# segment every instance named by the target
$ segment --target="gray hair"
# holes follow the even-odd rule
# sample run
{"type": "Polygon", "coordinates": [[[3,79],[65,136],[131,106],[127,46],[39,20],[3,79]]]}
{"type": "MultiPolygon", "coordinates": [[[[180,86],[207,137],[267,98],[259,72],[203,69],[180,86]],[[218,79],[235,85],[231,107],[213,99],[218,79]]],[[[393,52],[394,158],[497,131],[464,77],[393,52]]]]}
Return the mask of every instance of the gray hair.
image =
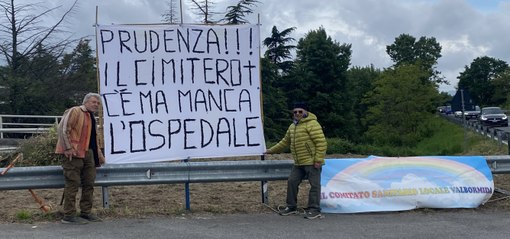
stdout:
{"type": "Polygon", "coordinates": [[[94,93],[89,93],[84,97],[83,102],[84,105],[90,98],[90,97],[94,97],[98,99],[100,101],[101,101],[101,97],[100,94],[94,93]]]}

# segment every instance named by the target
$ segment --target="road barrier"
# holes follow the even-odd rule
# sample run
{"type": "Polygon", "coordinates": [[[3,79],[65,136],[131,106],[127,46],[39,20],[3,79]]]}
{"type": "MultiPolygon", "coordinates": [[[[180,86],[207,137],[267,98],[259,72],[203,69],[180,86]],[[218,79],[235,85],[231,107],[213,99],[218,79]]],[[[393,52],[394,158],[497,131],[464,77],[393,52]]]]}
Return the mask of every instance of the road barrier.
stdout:
{"type": "MultiPolygon", "coordinates": [[[[268,161],[227,161],[193,162],[148,163],[128,164],[107,164],[101,167],[97,168],[95,186],[103,186],[140,185],[193,183],[226,182],[255,181],[265,181],[286,180],[288,177],[292,168],[293,160],[270,160],[268,161]]],[[[64,188],[64,179],[61,166],[39,166],[37,167],[16,167],[9,170],[4,176],[0,176],[0,190],[36,189],[47,188],[64,188]]]]}
{"type": "Polygon", "coordinates": [[[488,138],[492,141],[497,141],[500,148],[504,144],[508,145],[509,151],[510,153],[510,145],[508,142],[508,140],[510,133],[498,128],[480,125],[477,121],[464,120],[461,118],[453,117],[442,114],[438,114],[442,117],[451,122],[462,126],[466,125],[466,128],[471,130],[477,133],[486,138],[488,138]]]}
{"type": "Polygon", "coordinates": [[[499,156],[484,156],[488,165],[490,169],[493,174],[510,174],[510,155],[501,155],[499,156]]]}
{"type": "MultiPolygon", "coordinates": [[[[128,164],[113,164],[107,165],[97,168],[95,186],[102,186],[103,196],[103,207],[109,208],[108,191],[108,186],[142,185],[161,184],[175,184],[225,182],[256,181],[262,181],[262,201],[267,204],[267,181],[287,180],[293,164],[293,160],[271,160],[267,161],[227,161],[193,162],[150,163],[128,164]]],[[[63,188],[65,181],[63,174],[62,167],[58,166],[40,166],[38,167],[19,167],[11,168],[4,176],[0,176],[0,190],[38,189],[49,188],[63,188]]],[[[1,167],[0,172],[6,169],[1,167]]]]}
{"type": "MultiPolygon", "coordinates": [[[[95,185],[103,187],[103,207],[109,207],[108,192],[108,186],[167,184],[228,182],[253,181],[270,181],[287,180],[293,164],[293,160],[266,160],[262,161],[227,161],[193,162],[148,163],[130,164],[115,164],[107,165],[97,168],[97,174],[95,185]]],[[[64,179],[61,166],[41,166],[37,167],[18,167],[12,168],[0,178],[0,190],[40,189],[47,188],[64,188],[64,179]]],[[[488,166],[493,174],[510,174],[510,154],[501,156],[485,156],[488,166]]],[[[263,182],[262,187],[263,203],[267,203],[267,188],[263,182]]],[[[0,171],[5,171],[4,167],[0,171]]]]}
{"type": "Polygon", "coordinates": [[[4,138],[4,133],[25,133],[34,134],[47,132],[49,127],[51,127],[54,123],[58,123],[62,116],[55,116],[33,115],[0,115],[0,138],[4,138]],[[41,120],[47,123],[17,123],[9,122],[14,120],[14,119],[18,120],[22,122],[26,122],[32,120],[41,120]]]}

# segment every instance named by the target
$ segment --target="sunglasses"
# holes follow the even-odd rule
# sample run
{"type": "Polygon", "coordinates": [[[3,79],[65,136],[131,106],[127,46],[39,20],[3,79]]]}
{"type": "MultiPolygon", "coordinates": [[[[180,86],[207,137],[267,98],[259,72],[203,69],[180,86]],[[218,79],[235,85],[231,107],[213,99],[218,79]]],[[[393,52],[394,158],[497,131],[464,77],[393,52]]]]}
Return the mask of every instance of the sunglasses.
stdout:
{"type": "Polygon", "coordinates": [[[299,114],[297,113],[301,114],[304,112],[301,110],[297,111],[295,111],[292,113],[297,114],[299,114]]]}

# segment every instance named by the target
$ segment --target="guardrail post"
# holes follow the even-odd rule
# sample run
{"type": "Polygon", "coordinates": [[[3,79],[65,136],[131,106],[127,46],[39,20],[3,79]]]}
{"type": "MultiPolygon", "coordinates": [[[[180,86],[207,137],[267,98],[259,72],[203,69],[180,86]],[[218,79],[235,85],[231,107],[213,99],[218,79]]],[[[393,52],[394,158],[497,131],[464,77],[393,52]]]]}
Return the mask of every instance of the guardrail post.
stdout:
{"type": "Polygon", "coordinates": [[[496,130],[494,129],[489,129],[490,133],[491,142],[494,142],[495,136],[494,131],[496,130]]]}
{"type": "Polygon", "coordinates": [[[510,153],[510,132],[506,132],[507,140],[508,150],[509,155],[510,153]]]}
{"type": "MultiPolygon", "coordinates": [[[[267,181],[261,181],[262,203],[268,205],[268,188],[267,181]]],[[[261,161],[263,161],[265,160],[265,156],[263,155],[261,155],[261,161]]],[[[267,172],[267,171],[268,170],[264,171],[267,172]]]]}
{"type": "Polygon", "coordinates": [[[102,189],[103,206],[103,208],[109,208],[109,199],[108,186],[103,186],[102,189]]]}
{"type": "MultiPolygon", "coordinates": [[[[3,119],[1,115],[0,117],[0,129],[4,128],[3,127],[3,119]]],[[[0,138],[5,138],[3,136],[3,132],[0,132],[0,138]]]]}
{"type": "Polygon", "coordinates": [[[497,137],[498,141],[498,147],[501,148],[502,144],[502,135],[503,135],[501,130],[496,130],[497,137]]]}
{"type": "Polygon", "coordinates": [[[189,157],[184,160],[184,161],[188,166],[188,182],[186,183],[185,184],[185,194],[186,206],[186,210],[189,211],[190,211],[190,200],[189,185],[189,171],[190,173],[188,159],[189,157]]]}

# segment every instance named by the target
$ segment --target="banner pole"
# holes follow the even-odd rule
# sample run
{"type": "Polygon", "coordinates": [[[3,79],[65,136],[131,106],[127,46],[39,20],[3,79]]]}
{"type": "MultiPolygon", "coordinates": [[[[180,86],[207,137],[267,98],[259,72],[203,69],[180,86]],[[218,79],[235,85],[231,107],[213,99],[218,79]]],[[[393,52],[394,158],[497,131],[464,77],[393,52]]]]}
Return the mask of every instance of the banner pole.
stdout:
{"type": "MultiPolygon", "coordinates": [[[[263,103],[262,84],[261,59],[260,34],[260,30],[259,32],[259,43],[258,41],[259,49],[259,72],[260,92],[260,102],[261,114],[262,128],[264,131],[264,124],[263,103]]],[[[261,189],[262,203],[268,205],[268,185],[267,181],[261,181],[261,189]]],[[[258,14],[258,25],[260,29],[260,14],[258,14]]],[[[261,156],[261,161],[265,161],[265,156],[263,153],[261,156]]]]}
{"type": "Polygon", "coordinates": [[[183,20],[182,5],[182,0],[180,0],[180,20],[181,24],[183,24],[183,20]]]}
{"type": "MultiPolygon", "coordinates": [[[[189,173],[188,175],[188,182],[186,183],[185,184],[185,194],[186,206],[186,210],[189,211],[190,211],[190,200],[189,185],[189,173]]],[[[188,159],[187,157],[184,161],[188,166],[188,172],[190,172],[189,167],[188,159]]]]}
{"type": "MultiPolygon", "coordinates": [[[[104,124],[103,117],[103,108],[101,103],[101,106],[98,111],[99,119],[98,129],[99,133],[99,139],[100,147],[103,153],[104,151],[104,143],[103,124],[104,124]]],[[[96,70],[97,86],[97,90],[99,94],[101,93],[100,86],[100,71],[99,66],[98,49],[97,30],[95,32],[96,44],[96,51],[95,49],[96,55],[96,70]]],[[[97,29],[98,21],[98,6],[96,6],[95,25],[93,26],[97,29]]]]}
{"type": "MultiPolygon", "coordinates": [[[[100,95],[101,90],[100,89],[100,76],[98,52],[97,30],[98,22],[98,6],[96,6],[95,22],[94,27],[95,29],[96,27],[95,36],[96,40],[95,42],[96,48],[95,46],[96,58],[96,69],[97,87],[97,91],[100,95]]],[[[101,108],[100,106],[98,112],[99,120],[98,129],[99,145],[104,157],[104,136],[103,131],[104,133],[103,126],[104,122],[103,115],[103,108],[101,103],[101,108]]],[[[103,208],[109,208],[108,187],[103,185],[102,190],[103,208]]]]}
{"type": "MultiPolygon", "coordinates": [[[[259,33],[259,43],[258,41],[259,49],[259,75],[260,93],[260,103],[261,113],[262,127],[264,130],[264,122],[263,105],[263,101],[262,86],[263,86],[262,82],[262,78],[261,59],[261,54],[260,35],[260,30],[259,33]]],[[[260,14],[258,14],[258,22],[257,24],[260,29],[260,14]]]]}

